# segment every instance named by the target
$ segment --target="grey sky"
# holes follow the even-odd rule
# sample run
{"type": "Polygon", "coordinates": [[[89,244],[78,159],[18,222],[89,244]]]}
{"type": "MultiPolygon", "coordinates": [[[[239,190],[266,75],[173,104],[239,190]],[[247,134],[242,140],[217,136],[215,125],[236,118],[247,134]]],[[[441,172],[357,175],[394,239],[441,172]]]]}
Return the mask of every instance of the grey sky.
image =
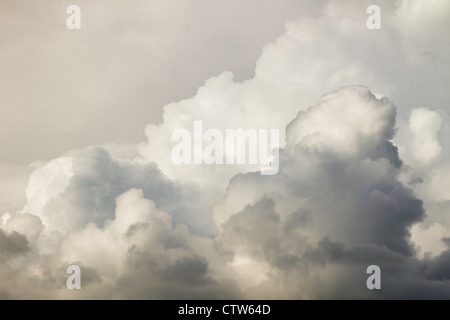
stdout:
{"type": "Polygon", "coordinates": [[[0,35],[1,39],[0,62],[0,162],[26,163],[53,158],[68,150],[115,140],[134,142],[142,139],[145,125],[161,121],[162,108],[165,104],[191,96],[206,79],[225,70],[233,71],[239,81],[252,77],[256,60],[265,44],[272,41],[283,32],[284,23],[307,12],[314,15],[323,1],[311,3],[287,0],[281,5],[279,1],[157,1],[133,0],[125,5],[122,1],[77,1],[82,13],[82,28],[78,31],[69,31],[66,27],[66,9],[73,1],[7,1],[0,2],[0,35]]]}

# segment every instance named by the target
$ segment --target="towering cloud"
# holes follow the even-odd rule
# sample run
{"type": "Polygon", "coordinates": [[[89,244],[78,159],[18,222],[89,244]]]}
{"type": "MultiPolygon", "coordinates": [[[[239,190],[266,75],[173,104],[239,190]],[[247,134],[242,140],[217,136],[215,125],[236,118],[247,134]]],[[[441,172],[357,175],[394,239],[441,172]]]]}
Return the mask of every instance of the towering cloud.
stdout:
{"type": "Polygon", "coordinates": [[[165,106],[162,123],[148,125],[145,130],[146,139],[136,146],[138,153],[132,156],[121,156],[120,145],[93,146],[67,153],[34,170],[26,187],[26,203],[19,212],[4,214],[0,222],[0,298],[370,298],[450,298],[449,204],[449,144],[443,139],[448,132],[448,84],[449,46],[438,36],[448,29],[448,3],[416,1],[384,3],[382,30],[371,32],[365,26],[365,3],[360,1],[329,1],[318,17],[303,17],[286,25],[286,32],[265,48],[257,62],[254,77],[244,82],[235,81],[231,72],[224,72],[207,80],[194,96],[165,106]],[[264,177],[251,165],[181,165],[171,162],[172,132],[177,129],[192,130],[194,121],[202,121],[204,128],[227,129],[280,129],[279,174],[264,177]],[[70,264],[80,265],[82,273],[82,291],[67,291],[65,268],[70,264]],[[368,290],[366,268],[370,265],[379,265],[382,273],[382,290],[368,290]],[[420,29],[415,21],[418,8],[434,24],[420,29]],[[421,69],[421,78],[414,75],[421,69]]]}
{"type": "Polygon", "coordinates": [[[409,228],[424,218],[424,209],[421,201],[399,181],[402,163],[392,142],[395,122],[395,106],[385,97],[377,98],[364,86],[350,86],[324,95],[317,104],[299,113],[286,127],[286,146],[281,150],[279,175],[262,177],[257,171],[237,175],[231,180],[223,199],[216,204],[213,211],[217,227],[211,238],[199,226],[201,221],[206,231],[208,225],[200,218],[211,212],[200,204],[194,187],[169,181],[154,165],[114,159],[102,148],[91,148],[54,161],[33,173],[28,190],[29,201],[23,212],[11,217],[4,223],[2,241],[3,263],[7,265],[5,280],[11,288],[10,296],[32,296],[49,287],[46,297],[170,298],[197,297],[297,298],[380,297],[422,297],[425,291],[430,297],[446,297],[450,295],[445,266],[449,263],[447,250],[435,258],[416,259],[409,228]],[[79,263],[86,278],[82,293],[70,295],[63,286],[64,265],[79,263]],[[378,293],[369,292],[365,286],[365,268],[374,263],[383,269],[383,291],[378,293]],[[17,287],[8,278],[18,272],[29,275],[28,281],[17,287]],[[23,289],[34,282],[41,283],[37,290],[23,289]],[[351,284],[352,290],[343,292],[351,284]]]}
{"type": "MultiPolygon", "coordinates": [[[[373,264],[379,265],[390,282],[378,296],[393,297],[394,285],[400,297],[418,297],[421,293],[405,287],[413,283],[393,283],[394,273],[405,273],[406,277],[421,277],[414,271],[407,271],[411,264],[418,268],[418,262],[414,257],[415,250],[410,240],[409,227],[425,218],[422,201],[398,181],[401,166],[396,147],[391,144],[395,120],[395,106],[386,98],[377,99],[366,87],[352,86],[324,95],[316,105],[299,114],[287,127],[287,144],[282,153],[280,165],[280,174],[270,179],[251,173],[234,178],[231,182],[223,203],[217,207],[215,213],[222,225],[221,242],[240,259],[247,262],[250,269],[254,265],[265,266],[264,279],[254,287],[249,285],[249,294],[258,295],[261,290],[265,293],[259,297],[287,297],[306,298],[370,296],[364,281],[366,267],[373,264]],[[397,261],[396,270],[390,270],[391,260],[397,261]],[[343,293],[350,282],[353,290],[343,293]],[[251,194],[241,192],[243,190],[254,190],[251,194]]],[[[433,282],[427,283],[424,278],[422,285],[433,291],[433,282]]],[[[430,268],[434,261],[426,261],[425,265],[430,268]]]]}

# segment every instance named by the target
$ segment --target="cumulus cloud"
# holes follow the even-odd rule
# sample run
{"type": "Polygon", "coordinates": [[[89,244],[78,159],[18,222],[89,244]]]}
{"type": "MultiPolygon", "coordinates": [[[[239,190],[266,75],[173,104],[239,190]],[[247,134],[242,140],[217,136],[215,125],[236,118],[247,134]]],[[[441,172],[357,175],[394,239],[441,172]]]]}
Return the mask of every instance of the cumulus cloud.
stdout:
{"type": "Polygon", "coordinates": [[[131,188],[139,188],[143,190],[146,197],[153,200],[160,207],[166,210],[173,216],[176,222],[189,222],[189,226],[197,233],[208,233],[211,228],[211,220],[206,212],[207,208],[202,203],[199,192],[195,186],[178,184],[164,177],[154,163],[143,163],[132,160],[122,160],[114,158],[104,149],[99,147],[92,147],[72,153],[71,156],[59,158],[34,171],[30,178],[27,190],[27,203],[23,209],[24,213],[30,213],[40,217],[50,233],[55,230],[64,234],[71,230],[82,227],[90,221],[102,227],[106,221],[114,216],[115,203],[114,199],[131,188]]]}
{"type": "Polygon", "coordinates": [[[421,1],[386,3],[383,9],[383,30],[377,33],[365,29],[366,3],[358,1],[328,1],[320,15],[300,18],[287,24],[285,33],[265,47],[256,65],[254,78],[241,82],[234,80],[232,72],[224,72],[207,80],[194,96],[164,106],[163,123],[148,125],[145,130],[146,140],[135,146],[109,144],[68,152],[33,171],[26,187],[26,203],[21,210],[3,215],[0,230],[0,297],[9,298],[295,298],[450,298],[448,229],[449,212],[447,144],[442,138],[448,128],[445,121],[448,93],[443,89],[448,82],[448,44],[438,41],[448,25],[446,3],[429,4],[421,1]],[[202,121],[204,128],[227,129],[280,129],[279,174],[263,177],[253,165],[176,165],[171,160],[171,134],[176,129],[191,129],[196,120],[202,121]],[[65,267],[77,263],[82,269],[82,291],[70,291],[65,288],[65,267]],[[366,268],[374,263],[382,269],[382,290],[368,290],[366,268]],[[414,34],[417,7],[436,24],[414,34]],[[428,85],[437,90],[428,90],[412,72],[419,69],[427,76],[433,74],[428,85]]]}
{"type": "Polygon", "coordinates": [[[252,264],[265,266],[265,280],[253,287],[248,287],[250,294],[267,298],[283,297],[307,298],[330,297],[337,298],[378,297],[391,298],[396,297],[415,298],[424,296],[417,288],[422,288],[431,296],[449,297],[450,291],[446,277],[440,278],[443,282],[439,285],[431,281],[431,277],[420,272],[420,265],[433,269],[438,260],[418,261],[415,257],[415,249],[410,238],[410,227],[423,219],[425,214],[422,201],[398,181],[401,170],[396,150],[390,141],[393,135],[395,108],[387,98],[377,99],[367,88],[352,86],[327,94],[315,105],[297,116],[287,127],[287,145],[281,155],[280,174],[270,179],[251,173],[234,178],[231,182],[223,203],[217,207],[215,213],[223,223],[222,241],[236,256],[250,260],[252,264]],[[369,294],[364,282],[366,267],[372,264],[380,265],[388,283],[379,294],[369,294]],[[243,195],[238,190],[260,190],[251,196],[243,195]],[[350,282],[355,289],[344,293],[350,282]],[[379,152],[389,145],[390,152],[379,152]],[[397,281],[393,280],[400,273],[403,279],[397,281]],[[340,115],[336,117],[336,110],[340,110],[340,115]]]}
{"type": "MultiPolygon", "coordinates": [[[[5,233],[2,229],[0,234],[1,254],[11,260],[2,261],[7,268],[3,269],[7,291],[12,296],[50,298],[139,298],[210,297],[231,297],[233,286],[225,282],[226,274],[220,272],[220,261],[224,259],[213,249],[213,239],[191,235],[186,225],[173,223],[171,215],[158,209],[153,201],[144,198],[142,189],[131,189],[117,197],[115,212],[102,228],[91,222],[82,228],[70,231],[63,237],[56,238],[58,244],[55,251],[49,254],[40,254],[37,250],[39,246],[47,246],[46,235],[42,233],[39,241],[28,242],[26,237],[16,231],[5,233]],[[82,278],[82,295],[69,292],[65,287],[65,268],[73,263],[81,266],[82,278]],[[19,272],[23,275],[21,283],[13,282],[19,272]],[[16,259],[18,255],[23,255],[21,262],[16,259]],[[29,246],[33,243],[33,251],[29,246]]],[[[17,223],[9,229],[19,229],[25,225],[17,223]]]]}
{"type": "MultiPolygon", "coordinates": [[[[262,177],[257,171],[237,175],[231,180],[223,199],[213,209],[219,234],[212,237],[195,231],[194,215],[183,222],[172,209],[178,189],[189,190],[189,186],[171,182],[154,165],[116,161],[100,148],[90,148],[54,162],[37,170],[30,180],[31,187],[41,178],[48,192],[40,196],[50,198],[43,201],[31,196],[28,208],[36,208],[36,214],[20,213],[9,218],[4,225],[5,252],[14,257],[15,250],[23,256],[21,263],[6,262],[10,273],[30,273],[28,280],[49,290],[46,297],[166,298],[244,297],[263,298],[380,298],[421,298],[426,291],[428,297],[449,297],[450,293],[445,267],[448,262],[447,250],[434,258],[418,259],[410,235],[410,227],[423,219],[425,214],[422,201],[399,181],[401,166],[397,150],[391,141],[394,133],[395,105],[385,97],[378,99],[365,86],[350,86],[324,95],[315,105],[299,113],[286,128],[286,147],[281,150],[279,175],[262,177]],[[63,267],[73,263],[81,265],[86,277],[82,293],[70,294],[64,287],[63,267]],[[381,266],[386,284],[381,293],[370,293],[365,286],[365,268],[372,263],[381,266]],[[70,229],[54,212],[69,210],[68,214],[80,220],[72,220],[70,229]],[[163,200],[162,190],[169,190],[170,205],[163,200]],[[134,170],[145,175],[145,180],[130,174],[134,170]],[[56,205],[32,206],[33,201],[56,205]],[[354,285],[354,290],[342,293],[349,284],[354,285]],[[98,214],[85,213],[89,209],[98,214]],[[62,175],[61,166],[67,170],[62,175]]],[[[26,292],[8,282],[13,288],[7,295],[31,296],[40,290],[26,292]]],[[[30,186],[30,195],[37,195],[30,186]]],[[[186,205],[195,208],[195,201],[186,205]]]]}

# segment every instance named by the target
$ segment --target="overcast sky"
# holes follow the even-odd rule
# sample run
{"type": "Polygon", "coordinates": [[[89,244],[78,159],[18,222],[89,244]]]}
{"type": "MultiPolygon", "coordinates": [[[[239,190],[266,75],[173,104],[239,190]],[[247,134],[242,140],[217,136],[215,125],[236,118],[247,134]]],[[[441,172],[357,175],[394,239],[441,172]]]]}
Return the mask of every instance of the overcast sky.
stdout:
{"type": "Polygon", "coordinates": [[[81,9],[81,30],[66,29],[68,1],[5,1],[0,2],[0,279],[0,297],[5,298],[295,298],[450,298],[450,102],[450,4],[447,0],[373,1],[217,1],[134,1],[127,5],[118,0],[76,1],[81,9]],[[191,130],[195,120],[201,120],[205,128],[275,128],[281,130],[280,173],[263,177],[252,167],[241,165],[175,165],[171,160],[171,132],[180,128],[191,130]],[[65,289],[65,266],[78,263],[82,269],[83,289],[77,292],[65,289]],[[384,289],[372,291],[366,288],[366,267],[372,264],[381,266],[384,289]],[[381,7],[381,30],[368,30],[366,8],[373,3],[381,7]]]}

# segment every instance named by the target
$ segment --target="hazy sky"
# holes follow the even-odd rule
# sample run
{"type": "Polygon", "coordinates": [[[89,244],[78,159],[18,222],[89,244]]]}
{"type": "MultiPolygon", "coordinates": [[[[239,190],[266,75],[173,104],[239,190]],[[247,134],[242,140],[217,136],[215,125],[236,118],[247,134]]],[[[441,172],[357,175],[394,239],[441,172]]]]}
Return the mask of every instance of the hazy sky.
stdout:
{"type": "Polygon", "coordinates": [[[447,0],[363,1],[217,1],[133,1],[125,6],[124,1],[5,1],[0,2],[0,279],[0,298],[309,298],[450,298],[450,93],[450,4],[447,0]],[[265,177],[247,165],[175,165],[171,160],[171,132],[182,127],[192,131],[193,122],[201,120],[205,128],[280,129],[280,173],[265,177]],[[65,267],[76,263],[82,268],[83,290],[72,291],[65,288],[65,267]],[[382,269],[383,290],[368,290],[366,268],[374,263],[382,269]],[[81,7],[81,30],[66,29],[66,7],[73,3],[81,7]],[[381,30],[368,30],[366,8],[373,3],[381,7],[381,30]]]}
{"type": "Polygon", "coordinates": [[[162,109],[165,104],[191,96],[206,79],[225,70],[231,70],[239,81],[253,77],[256,60],[264,45],[276,39],[283,31],[285,22],[306,13],[317,15],[322,1],[303,3],[299,1],[284,1],[282,6],[274,1],[167,1],[150,1],[134,0],[126,7],[122,1],[77,1],[82,11],[82,30],[71,33],[66,27],[66,9],[71,1],[20,1],[4,1],[0,4],[1,34],[2,41],[0,79],[2,116],[0,125],[1,149],[0,159],[5,162],[28,163],[37,160],[47,160],[67,150],[117,140],[131,142],[142,140],[145,124],[161,122],[162,109]]]}

